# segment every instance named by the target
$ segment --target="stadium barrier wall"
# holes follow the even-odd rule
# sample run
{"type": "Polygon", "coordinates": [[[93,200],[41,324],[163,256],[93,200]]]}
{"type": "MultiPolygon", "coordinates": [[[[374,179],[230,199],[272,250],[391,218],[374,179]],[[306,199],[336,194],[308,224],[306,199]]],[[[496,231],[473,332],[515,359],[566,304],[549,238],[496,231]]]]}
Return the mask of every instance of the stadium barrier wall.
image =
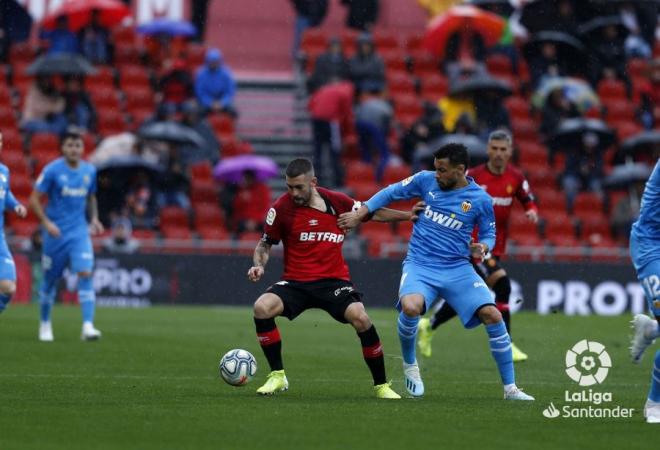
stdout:
{"type": "MultiPolygon", "coordinates": [[[[241,256],[136,254],[138,255],[97,256],[94,280],[99,306],[144,307],[157,304],[182,305],[190,304],[207,305],[250,305],[271,284],[278,280],[282,270],[282,259],[277,257],[271,257],[264,278],[258,283],[248,282],[246,274],[251,264],[251,258],[241,256]]],[[[613,315],[644,312],[646,308],[643,289],[636,279],[633,268],[626,264],[537,263],[507,262],[505,266],[512,279],[511,307],[514,312],[523,309],[543,314],[562,312],[568,315],[613,315]]],[[[391,307],[395,303],[402,265],[396,260],[372,260],[348,260],[353,280],[358,290],[365,294],[365,305],[391,307]]],[[[19,270],[19,285],[23,294],[17,301],[28,302],[31,291],[33,301],[39,271],[21,262],[19,270]]],[[[60,301],[76,301],[70,297],[75,290],[75,277],[67,275],[60,301]]],[[[29,259],[38,265],[38,257],[29,259]]]]}

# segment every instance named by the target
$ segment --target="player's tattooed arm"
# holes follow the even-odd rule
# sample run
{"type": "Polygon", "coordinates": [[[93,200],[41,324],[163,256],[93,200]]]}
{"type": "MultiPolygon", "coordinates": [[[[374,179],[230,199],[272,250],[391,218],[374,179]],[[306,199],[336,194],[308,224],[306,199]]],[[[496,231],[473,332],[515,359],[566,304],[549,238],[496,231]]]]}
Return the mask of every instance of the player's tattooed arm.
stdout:
{"type": "Polygon", "coordinates": [[[273,245],[263,240],[260,240],[255,248],[253,256],[253,266],[249,270],[247,275],[250,280],[255,282],[259,280],[263,275],[265,271],[265,267],[268,261],[269,257],[270,250],[273,245]]]}

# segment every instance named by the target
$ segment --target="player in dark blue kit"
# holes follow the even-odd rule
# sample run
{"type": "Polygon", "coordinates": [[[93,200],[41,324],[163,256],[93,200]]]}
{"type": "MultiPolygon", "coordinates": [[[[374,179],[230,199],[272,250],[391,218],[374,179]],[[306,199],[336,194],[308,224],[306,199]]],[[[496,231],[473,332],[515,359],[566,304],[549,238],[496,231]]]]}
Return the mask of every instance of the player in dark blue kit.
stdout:
{"type": "Polygon", "coordinates": [[[103,232],[103,226],[99,220],[96,197],[96,168],[91,164],[82,160],[83,144],[82,136],[74,131],[67,131],[61,138],[61,149],[63,156],[49,163],[40,174],[30,197],[30,206],[41,222],[43,243],[42,264],[44,273],[39,292],[41,321],[39,331],[39,340],[46,342],[54,341],[51,322],[51,311],[55,299],[57,284],[67,266],[78,276],[78,296],[81,308],[83,323],[81,335],[82,340],[95,340],[101,338],[101,332],[94,327],[95,295],[92,280],[94,257],[90,233],[94,234],[103,232]],[[41,202],[43,196],[47,196],[48,202],[45,212],[41,202]]]}
{"type": "MultiPolygon", "coordinates": [[[[660,334],[660,160],[658,160],[645,188],[642,199],[639,219],[633,224],[630,239],[630,253],[640,282],[644,289],[651,313],[655,320],[646,315],[640,314],[633,319],[634,336],[631,345],[631,357],[636,364],[640,361],[644,351],[660,334]]],[[[644,415],[648,423],[660,423],[660,349],[655,354],[654,365],[652,372],[651,385],[644,411],[644,415]]]]}
{"type": "Polygon", "coordinates": [[[448,144],[439,149],[434,156],[435,171],[422,171],[377,193],[356,212],[347,214],[340,221],[340,225],[349,228],[356,227],[364,216],[398,200],[421,198],[427,206],[414,226],[407,255],[403,264],[397,307],[399,311],[398,328],[403,357],[404,376],[408,392],[413,396],[423,396],[424,388],[415,354],[415,340],[420,317],[436,298],[442,297],[452,306],[467,329],[483,323],[487,331],[492,354],[497,364],[504,386],[504,398],[512,400],[534,400],[516,387],[510,339],[500,312],[496,308],[488,287],[475,271],[470,262],[470,254],[482,258],[495,244],[495,221],[491,197],[466,174],[469,160],[467,150],[462,144],[448,144]],[[472,243],[471,234],[476,225],[479,230],[479,242],[472,243]]]}
{"type": "MultiPolygon", "coordinates": [[[[16,271],[14,261],[7,245],[4,233],[4,214],[0,214],[0,313],[2,313],[6,308],[16,290],[16,271]]],[[[10,177],[9,170],[4,164],[0,164],[0,212],[9,211],[15,212],[19,217],[24,218],[27,214],[26,208],[17,201],[10,189],[10,177]]],[[[3,144],[2,133],[0,133],[0,151],[2,150],[3,144]]]]}

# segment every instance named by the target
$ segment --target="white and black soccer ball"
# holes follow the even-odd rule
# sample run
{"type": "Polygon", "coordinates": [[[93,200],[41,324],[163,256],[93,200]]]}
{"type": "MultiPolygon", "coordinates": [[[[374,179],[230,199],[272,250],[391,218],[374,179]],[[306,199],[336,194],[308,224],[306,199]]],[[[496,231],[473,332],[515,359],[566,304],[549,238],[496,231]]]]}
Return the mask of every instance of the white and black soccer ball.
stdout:
{"type": "Polygon", "coordinates": [[[249,351],[242,349],[232,349],[223,356],[219,365],[219,372],[222,379],[229,384],[233,386],[242,386],[248,383],[255,376],[257,369],[257,363],[255,358],[249,351]]]}

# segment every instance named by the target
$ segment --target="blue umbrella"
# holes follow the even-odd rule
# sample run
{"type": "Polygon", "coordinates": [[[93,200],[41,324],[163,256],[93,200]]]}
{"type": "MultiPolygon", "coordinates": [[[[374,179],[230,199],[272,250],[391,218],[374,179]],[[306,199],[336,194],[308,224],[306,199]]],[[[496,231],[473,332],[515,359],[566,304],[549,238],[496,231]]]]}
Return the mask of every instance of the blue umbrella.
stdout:
{"type": "Polygon", "coordinates": [[[26,41],[29,37],[33,21],[31,16],[24,6],[20,5],[16,0],[1,0],[0,5],[1,11],[0,16],[4,23],[2,23],[3,27],[7,32],[9,41],[14,42],[26,41]]]}
{"type": "Polygon", "coordinates": [[[178,36],[191,37],[196,35],[197,31],[194,25],[190,22],[182,20],[176,20],[165,18],[160,18],[141,25],[137,27],[137,32],[146,35],[154,35],[163,34],[171,36],[178,36]]]}

